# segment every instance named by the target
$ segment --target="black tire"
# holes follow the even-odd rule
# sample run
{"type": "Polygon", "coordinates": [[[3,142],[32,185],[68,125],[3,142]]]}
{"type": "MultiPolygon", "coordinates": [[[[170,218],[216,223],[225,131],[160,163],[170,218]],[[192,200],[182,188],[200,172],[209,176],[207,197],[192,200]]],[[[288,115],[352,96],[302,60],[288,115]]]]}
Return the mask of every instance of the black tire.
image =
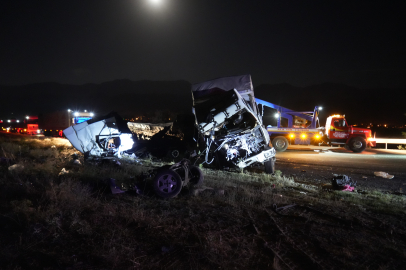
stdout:
{"type": "Polygon", "coordinates": [[[350,149],[351,150],[356,153],[359,153],[365,150],[366,148],[366,142],[364,138],[360,137],[355,137],[350,140],[348,145],[350,149]]]}
{"type": "Polygon", "coordinates": [[[197,185],[202,184],[204,180],[204,176],[202,172],[199,167],[195,166],[191,165],[193,166],[190,166],[191,177],[190,182],[193,185],[197,185]]]}
{"type": "Polygon", "coordinates": [[[274,157],[272,158],[270,158],[272,159],[266,162],[264,162],[265,169],[265,173],[268,174],[274,174],[275,172],[275,166],[276,158],[274,157]]]}
{"type": "Polygon", "coordinates": [[[168,169],[163,169],[158,172],[154,178],[153,183],[153,187],[155,192],[159,197],[164,198],[170,198],[174,197],[179,194],[182,188],[182,180],[178,173],[172,170],[168,169]]]}
{"type": "Polygon", "coordinates": [[[287,139],[286,138],[282,136],[277,136],[279,137],[274,138],[272,142],[272,144],[276,151],[281,152],[285,151],[288,147],[289,144],[287,139]]]}

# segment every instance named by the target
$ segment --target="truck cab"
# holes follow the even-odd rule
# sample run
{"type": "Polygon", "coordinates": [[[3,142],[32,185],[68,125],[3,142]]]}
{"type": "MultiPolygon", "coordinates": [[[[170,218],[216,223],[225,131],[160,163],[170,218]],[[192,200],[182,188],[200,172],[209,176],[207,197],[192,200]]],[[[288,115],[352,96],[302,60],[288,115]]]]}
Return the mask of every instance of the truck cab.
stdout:
{"type": "Polygon", "coordinates": [[[370,129],[358,128],[348,125],[344,115],[333,115],[328,117],[326,121],[325,134],[328,140],[331,145],[338,145],[342,144],[348,146],[348,148],[354,152],[362,152],[368,146],[374,147],[376,144],[372,137],[372,133],[370,129]]]}

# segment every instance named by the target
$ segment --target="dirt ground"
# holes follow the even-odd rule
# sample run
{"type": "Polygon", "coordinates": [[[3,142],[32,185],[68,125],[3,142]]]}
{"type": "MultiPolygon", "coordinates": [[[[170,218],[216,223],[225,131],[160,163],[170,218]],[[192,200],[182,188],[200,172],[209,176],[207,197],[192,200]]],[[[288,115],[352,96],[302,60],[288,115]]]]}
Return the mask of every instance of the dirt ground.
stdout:
{"type": "MultiPolygon", "coordinates": [[[[139,176],[159,164],[142,163],[100,164],[85,163],[82,155],[78,155],[80,163],[75,163],[72,154],[76,151],[57,139],[36,141],[30,139],[12,140],[3,138],[0,142],[2,159],[0,165],[0,269],[64,269],[68,270],[89,269],[332,269],[403,269],[406,264],[406,196],[388,193],[386,185],[381,191],[383,179],[365,179],[359,185],[366,191],[360,192],[335,191],[322,186],[330,183],[332,170],[278,162],[276,175],[267,175],[259,168],[238,173],[203,169],[205,179],[204,186],[186,186],[178,196],[169,200],[160,199],[152,191],[149,181],[139,176]],[[118,185],[128,192],[113,195],[106,179],[115,178],[118,185]],[[134,183],[143,192],[139,193],[130,188],[134,183]],[[9,169],[11,164],[20,165],[14,170],[9,169]],[[70,172],[61,175],[62,167],[70,172]]],[[[350,173],[362,177],[363,172],[350,173]]]]}
{"type": "Polygon", "coordinates": [[[319,186],[322,186],[326,184],[331,184],[331,180],[334,174],[344,174],[349,176],[352,180],[357,181],[357,189],[363,190],[366,189],[377,189],[393,193],[399,193],[406,192],[406,174],[396,174],[393,179],[386,179],[381,177],[375,176],[371,170],[354,168],[343,167],[339,165],[335,166],[330,166],[310,164],[305,164],[289,162],[278,160],[276,164],[276,169],[281,171],[283,175],[294,178],[296,182],[306,183],[319,186]]]}

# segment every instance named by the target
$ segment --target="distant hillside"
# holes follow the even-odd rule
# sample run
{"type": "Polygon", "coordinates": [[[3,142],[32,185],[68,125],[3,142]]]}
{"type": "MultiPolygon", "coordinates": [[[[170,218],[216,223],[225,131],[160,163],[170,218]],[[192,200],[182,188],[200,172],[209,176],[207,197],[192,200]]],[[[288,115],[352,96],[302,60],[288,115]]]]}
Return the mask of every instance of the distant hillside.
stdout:
{"type": "MultiPolygon", "coordinates": [[[[181,111],[190,111],[192,105],[191,84],[186,81],[144,81],[117,80],[98,84],[70,85],[55,83],[42,83],[19,86],[0,86],[0,116],[9,115],[10,112],[25,114],[37,114],[43,112],[68,109],[93,111],[100,115],[115,111],[122,115],[132,115],[148,111],[162,110],[181,111]]],[[[346,114],[347,118],[351,124],[366,122],[372,122],[406,124],[406,101],[399,98],[405,93],[406,89],[359,89],[340,84],[326,83],[305,87],[296,87],[288,84],[260,85],[255,88],[256,97],[296,110],[305,111],[313,110],[314,106],[321,105],[325,109],[321,116],[323,122],[328,115],[335,113],[346,114]]]]}
{"type": "Polygon", "coordinates": [[[99,114],[105,114],[111,111],[115,111],[123,115],[158,110],[168,110],[177,111],[190,110],[192,103],[192,98],[190,90],[190,83],[183,81],[144,81],[116,80],[115,81],[107,82],[100,84],[68,85],[56,83],[42,83],[19,86],[0,86],[0,90],[2,95],[1,101],[0,114],[7,114],[11,112],[27,114],[30,113],[34,114],[58,110],[64,110],[69,108],[73,110],[84,110],[93,111],[99,114]]]}
{"type": "Polygon", "coordinates": [[[256,97],[288,108],[300,111],[312,111],[316,105],[323,106],[324,109],[321,115],[321,119],[324,123],[326,117],[332,114],[345,114],[350,124],[372,122],[376,123],[399,124],[406,124],[406,100],[402,100],[399,96],[404,96],[406,89],[360,89],[341,84],[326,83],[322,84],[305,87],[295,87],[288,84],[265,85],[261,85],[255,88],[255,93],[256,97]]]}

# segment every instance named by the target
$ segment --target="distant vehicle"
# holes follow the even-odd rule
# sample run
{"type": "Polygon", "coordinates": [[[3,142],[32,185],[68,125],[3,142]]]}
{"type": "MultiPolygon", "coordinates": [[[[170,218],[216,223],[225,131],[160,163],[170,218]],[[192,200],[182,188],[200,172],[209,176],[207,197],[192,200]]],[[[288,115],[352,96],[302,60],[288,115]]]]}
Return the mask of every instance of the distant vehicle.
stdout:
{"type": "Polygon", "coordinates": [[[38,117],[36,116],[26,116],[26,118],[24,121],[25,127],[24,125],[24,130],[22,130],[22,133],[25,133],[31,135],[40,134],[41,132],[38,125],[38,117]]]}
{"type": "Polygon", "coordinates": [[[234,166],[242,169],[254,163],[260,163],[265,165],[265,171],[268,173],[274,173],[275,169],[275,149],[271,146],[269,146],[270,138],[262,122],[262,118],[258,111],[254,95],[253,87],[250,74],[241,76],[226,77],[200,83],[192,86],[193,106],[193,112],[195,116],[195,125],[198,131],[199,137],[199,144],[204,146],[205,163],[210,164],[214,162],[218,165],[225,167],[234,166]]]}
{"type": "Polygon", "coordinates": [[[63,137],[63,130],[73,125],[79,124],[86,121],[91,119],[94,115],[93,113],[85,111],[86,112],[74,112],[70,110],[65,111],[57,111],[49,113],[40,114],[38,122],[39,128],[45,136],[63,137]]]}
{"type": "Polygon", "coordinates": [[[364,151],[367,146],[375,147],[376,143],[373,137],[370,129],[353,127],[348,125],[344,115],[333,115],[328,117],[326,121],[325,127],[319,126],[319,113],[322,108],[318,106],[314,107],[314,111],[309,111],[301,112],[292,110],[260,99],[256,99],[257,104],[262,105],[262,115],[264,106],[271,108],[276,110],[277,126],[268,126],[267,130],[272,141],[272,144],[277,151],[281,152],[286,150],[289,144],[303,145],[318,144],[325,142],[331,145],[342,145],[357,153],[364,151]],[[282,119],[287,120],[282,126],[282,119]]]}

